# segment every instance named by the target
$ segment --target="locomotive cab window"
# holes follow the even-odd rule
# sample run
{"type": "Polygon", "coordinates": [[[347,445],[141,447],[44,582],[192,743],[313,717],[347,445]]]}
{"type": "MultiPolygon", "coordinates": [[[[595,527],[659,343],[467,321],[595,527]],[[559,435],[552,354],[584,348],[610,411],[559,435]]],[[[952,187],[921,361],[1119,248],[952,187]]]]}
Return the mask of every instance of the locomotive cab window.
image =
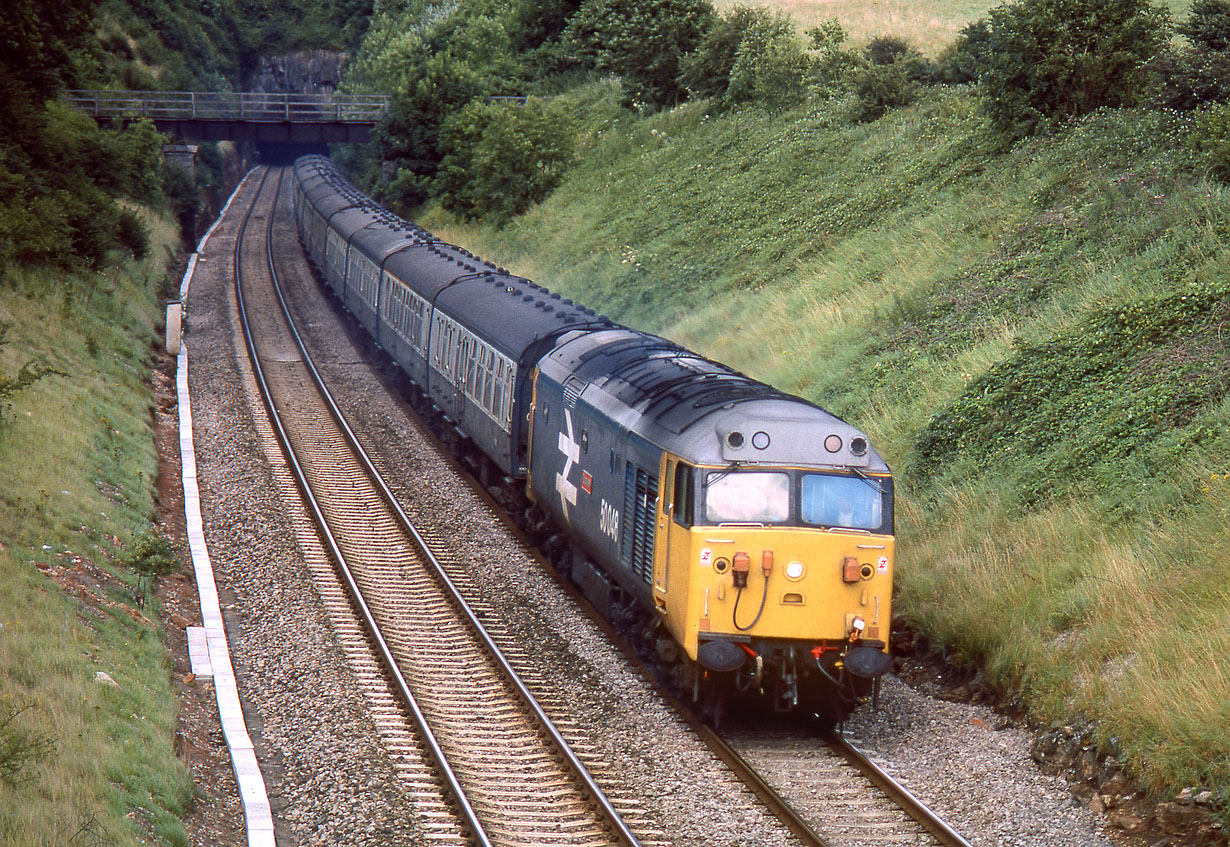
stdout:
{"type": "Polygon", "coordinates": [[[787,521],[790,516],[790,475],[784,472],[764,472],[714,471],[707,474],[705,480],[705,520],[709,523],[779,523],[787,521]]]}
{"type": "Polygon", "coordinates": [[[879,530],[883,523],[885,490],[880,481],[840,475],[811,473],[803,475],[802,482],[801,517],[805,523],[826,526],[836,526],[869,530],[879,530]]]}
{"type": "Polygon", "coordinates": [[[691,527],[693,522],[692,514],[693,510],[694,470],[686,464],[678,464],[674,472],[674,485],[672,503],[672,516],[675,522],[684,527],[691,527]]]}

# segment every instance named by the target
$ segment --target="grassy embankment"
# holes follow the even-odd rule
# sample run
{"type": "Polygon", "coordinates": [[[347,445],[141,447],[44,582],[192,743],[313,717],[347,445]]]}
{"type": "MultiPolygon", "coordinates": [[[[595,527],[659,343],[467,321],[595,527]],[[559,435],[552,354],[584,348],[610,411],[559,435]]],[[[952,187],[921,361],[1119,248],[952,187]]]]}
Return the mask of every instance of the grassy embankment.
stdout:
{"type": "Polygon", "coordinates": [[[992,683],[1022,700],[1039,720],[1098,719],[1101,743],[1118,748],[1133,772],[1161,792],[1199,784],[1225,791],[1230,782],[1230,498],[1230,188],[1201,179],[1184,153],[1183,128],[1147,111],[1097,115],[1055,137],[1000,151],[990,140],[973,94],[945,92],[869,125],[851,125],[837,108],[814,104],[787,115],[709,115],[703,103],[637,122],[610,109],[606,93],[589,91],[576,108],[591,129],[584,157],[549,201],[502,230],[465,226],[434,212],[422,222],[434,231],[632,325],[661,333],[780,387],[818,401],[866,429],[899,475],[899,614],[959,661],[980,665],[992,683]]]}
{"type": "Polygon", "coordinates": [[[74,276],[13,271],[0,291],[0,322],[11,326],[0,352],[0,376],[12,377],[27,361],[40,360],[60,370],[11,397],[0,409],[0,778],[0,788],[0,843],[13,846],[86,844],[133,845],[140,843],[187,844],[181,820],[193,803],[192,779],[172,749],[178,707],[152,597],[142,609],[135,571],[119,565],[122,547],[147,531],[154,513],[153,486],[156,464],[151,431],[150,349],[161,316],[167,245],[177,241],[173,226],[146,218],[152,230],[150,258],[107,271],[74,276]],[[94,681],[99,670],[111,676],[119,687],[94,681]]]}

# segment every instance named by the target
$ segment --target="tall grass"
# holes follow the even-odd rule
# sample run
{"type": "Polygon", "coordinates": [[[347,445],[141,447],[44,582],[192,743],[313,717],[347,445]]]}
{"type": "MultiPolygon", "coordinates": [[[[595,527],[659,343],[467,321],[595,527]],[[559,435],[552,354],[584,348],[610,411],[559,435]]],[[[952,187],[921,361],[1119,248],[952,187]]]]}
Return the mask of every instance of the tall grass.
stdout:
{"type": "Polygon", "coordinates": [[[897,0],[869,3],[852,0],[740,0],[719,0],[714,5],[720,10],[739,5],[763,6],[784,11],[797,23],[801,31],[817,26],[823,22],[836,18],[858,43],[863,43],[876,36],[889,35],[905,38],[925,53],[933,57],[954,40],[962,27],[970,21],[984,16],[989,9],[999,4],[966,0],[934,0],[922,3],[897,0]]]}
{"type": "MultiPolygon", "coordinates": [[[[68,375],[47,377],[16,395],[0,413],[0,701],[22,711],[11,727],[23,739],[49,741],[51,749],[26,761],[15,784],[0,786],[0,843],[17,846],[87,843],[187,843],[181,821],[193,802],[192,780],[171,749],[178,707],[152,608],[141,609],[133,573],[112,564],[122,544],[147,528],[154,515],[152,489],[156,466],[152,440],[148,358],[161,312],[166,253],[157,256],[104,273],[80,276],[10,273],[10,285],[0,289],[0,320],[12,326],[0,355],[0,370],[13,371],[29,360],[44,360],[68,375]],[[100,670],[116,680],[117,688],[94,681],[100,670]]],[[[174,226],[150,219],[156,245],[176,243],[174,226]]]]}
{"type": "MultiPolygon", "coordinates": [[[[878,36],[894,36],[903,38],[929,56],[935,58],[956,39],[962,28],[972,21],[986,17],[989,10],[1002,4],[985,0],[932,0],[928,2],[908,2],[904,0],[880,0],[870,3],[857,0],[716,0],[715,5],[721,12],[738,5],[765,7],[786,12],[796,23],[801,33],[831,19],[837,19],[856,44],[863,44],[878,36]]],[[[1176,20],[1183,17],[1191,5],[1190,0],[1164,0],[1158,4],[1169,11],[1176,20]]]]}
{"type": "Polygon", "coordinates": [[[868,125],[850,126],[839,103],[813,103],[789,115],[711,114],[699,103],[641,121],[606,119],[585,160],[546,203],[501,230],[461,225],[434,211],[424,219],[427,227],[632,325],[660,333],[840,413],[868,432],[899,475],[899,613],[957,661],[981,665],[989,679],[1041,719],[1095,718],[1107,749],[1116,741],[1130,770],[1160,792],[1199,783],[1225,791],[1230,784],[1230,681],[1224,657],[1230,608],[1227,508],[1230,504],[1230,361],[1220,320],[1230,318],[1230,294],[1218,295],[1230,275],[1230,188],[1204,180],[1185,154],[1184,123],[1150,112],[1099,113],[1055,136],[1003,149],[989,139],[973,93],[946,92],[868,125]]]}

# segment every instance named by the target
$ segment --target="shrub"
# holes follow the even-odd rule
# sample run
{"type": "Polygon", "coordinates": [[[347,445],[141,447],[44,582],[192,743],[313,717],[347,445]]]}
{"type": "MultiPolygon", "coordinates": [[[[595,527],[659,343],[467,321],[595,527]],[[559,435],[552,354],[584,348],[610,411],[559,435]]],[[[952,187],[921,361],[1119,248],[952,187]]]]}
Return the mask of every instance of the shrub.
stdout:
{"type": "Polygon", "coordinates": [[[1188,111],[1210,103],[1230,101],[1230,53],[1197,48],[1170,50],[1159,55],[1150,66],[1160,80],[1157,102],[1161,107],[1183,111],[1188,111]]]}
{"type": "Polygon", "coordinates": [[[136,260],[142,259],[147,255],[149,246],[149,232],[137,214],[130,209],[122,208],[119,213],[117,237],[120,244],[128,250],[136,260]]]}
{"type": "Polygon", "coordinates": [[[914,102],[922,90],[904,65],[895,63],[882,65],[870,64],[861,69],[855,77],[854,90],[856,101],[853,117],[856,121],[867,122],[876,120],[892,109],[906,106],[914,102]]]}
{"type": "Polygon", "coordinates": [[[619,75],[627,104],[656,108],[682,102],[687,94],[680,82],[683,57],[697,48],[713,25],[715,14],[709,0],[585,0],[570,20],[562,39],[580,54],[591,59],[598,70],[619,75]]]}
{"type": "Polygon", "coordinates": [[[729,73],[725,99],[732,103],[755,103],[772,110],[786,108],[800,102],[806,95],[806,81],[811,63],[795,33],[793,22],[782,12],[772,16],[764,15],[748,25],[735,52],[735,59],[729,73]]]}
{"type": "Polygon", "coordinates": [[[1179,32],[1189,38],[1196,48],[1214,51],[1224,51],[1230,48],[1230,0],[1197,0],[1193,3],[1187,22],[1179,28],[1179,32]]]}
{"type": "Polygon", "coordinates": [[[1179,29],[1191,42],[1191,48],[1170,50],[1160,55],[1152,65],[1161,82],[1159,100],[1160,106],[1180,110],[1191,110],[1204,104],[1230,101],[1230,0],[1199,0],[1193,6],[1188,19],[1179,29]]]}
{"type": "MultiPolygon", "coordinates": [[[[737,65],[741,65],[739,74],[744,80],[739,84],[746,88],[748,81],[755,77],[754,63],[757,57],[772,49],[777,42],[785,44],[794,39],[794,23],[783,13],[773,13],[766,9],[739,5],[733,7],[715,21],[695,50],[683,57],[681,64],[680,84],[696,97],[721,97],[726,94],[737,65]]],[[[803,56],[801,46],[796,42],[793,46],[796,58],[803,56]]]]}
{"type": "Polygon", "coordinates": [[[1223,103],[1207,109],[1197,116],[1196,123],[1191,135],[1191,145],[1204,156],[1213,175],[1224,181],[1230,182],[1230,103],[1223,103]]]}
{"type": "Polygon", "coordinates": [[[17,721],[25,710],[5,701],[0,701],[0,783],[12,787],[27,783],[33,777],[27,767],[46,758],[54,749],[54,740],[41,734],[24,729],[17,721]]]}
{"type": "Polygon", "coordinates": [[[968,24],[961,30],[957,40],[941,54],[937,62],[936,73],[937,81],[949,84],[961,84],[977,82],[991,55],[991,33],[989,20],[981,19],[968,24]]]}
{"type": "Polygon", "coordinates": [[[565,105],[531,98],[523,105],[474,101],[450,117],[441,129],[441,144],[445,154],[436,177],[435,188],[444,208],[468,219],[489,217],[498,222],[505,221],[545,198],[555,187],[573,158],[574,132],[565,105]]]}
{"type": "Polygon", "coordinates": [[[164,576],[172,572],[176,563],[174,548],[165,534],[156,530],[150,530],[134,537],[132,542],[120,557],[121,564],[132,569],[142,576],[164,576]]]}
{"type": "Polygon", "coordinates": [[[917,99],[924,85],[934,79],[934,69],[930,62],[902,38],[882,36],[871,40],[863,52],[867,62],[855,76],[854,91],[856,96],[855,119],[863,122],[875,120],[891,109],[909,105],[917,99]]]}
{"type": "Polygon", "coordinates": [[[1100,108],[1127,106],[1139,100],[1147,84],[1146,64],[1162,49],[1168,37],[1168,14],[1144,0],[1021,0],[991,10],[990,59],[981,77],[986,109],[997,129],[1009,137],[1018,137],[1047,129],[1100,108]]]}
{"type": "Polygon", "coordinates": [[[832,19],[805,31],[810,41],[809,47],[813,54],[812,74],[814,87],[820,94],[842,94],[847,92],[852,81],[866,63],[857,53],[840,49],[848,38],[848,34],[837,19],[832,19]]]}

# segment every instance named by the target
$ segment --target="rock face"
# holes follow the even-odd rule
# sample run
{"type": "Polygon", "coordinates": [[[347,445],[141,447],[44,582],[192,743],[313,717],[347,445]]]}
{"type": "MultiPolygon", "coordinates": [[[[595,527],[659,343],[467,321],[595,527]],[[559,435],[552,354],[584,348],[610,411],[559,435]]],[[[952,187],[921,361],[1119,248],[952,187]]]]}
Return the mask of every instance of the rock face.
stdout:
{"type": "Polygon", "coordinates": [[[318,94],[328,95],[334,92],[351,57],[349,53],[321,50],[308,50],[272,57],[262,57],[258,69],[245,85],[245,90],[272,93],[318,94]]]}

